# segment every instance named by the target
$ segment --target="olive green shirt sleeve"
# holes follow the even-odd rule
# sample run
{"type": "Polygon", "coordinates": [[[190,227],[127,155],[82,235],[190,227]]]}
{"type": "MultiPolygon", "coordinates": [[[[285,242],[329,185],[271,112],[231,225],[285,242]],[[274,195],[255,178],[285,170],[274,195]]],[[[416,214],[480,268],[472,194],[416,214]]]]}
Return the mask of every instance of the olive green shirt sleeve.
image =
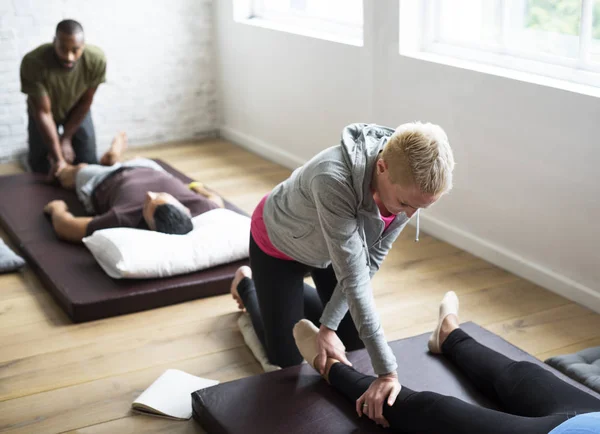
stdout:
{"type": "Polygon", "coordinates": [[[20,69],[21,88],[21,92],[29,96],[36,97],[40,97],[48,94],[48,90],[44,86],[42,77],[43,69],[37,63],[35,60],[29,59],[27,56],[23,58],[20,69]]]}
{"type": "Polygon", "coordinates": [[[106,82],[106,71],[107,61],[105,56],[103,52],[98,49],[98,53],[94,61],[93,67],[91,71],[90,78],[90,88],[98,87],[102,83],[106,82]]]}

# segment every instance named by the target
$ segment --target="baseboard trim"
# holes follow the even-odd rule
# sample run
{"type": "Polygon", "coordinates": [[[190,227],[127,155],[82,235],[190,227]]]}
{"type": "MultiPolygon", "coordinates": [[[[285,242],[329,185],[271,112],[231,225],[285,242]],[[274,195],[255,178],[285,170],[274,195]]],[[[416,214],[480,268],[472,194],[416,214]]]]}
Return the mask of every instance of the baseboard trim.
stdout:
{"type": "Polygon", "coordinates": [[[261,140],[228,127],[221,127],[219,130],[219,136],[257,154],[266,159],[291,169],[294,169],[304,164],[306,160],[299,157],[286,151],[284,151],[261,140]]]}
{"type": "Polygon", "coordinates": [[[600,313],[600,292],[595,291],[591,288],[530,261],[510,251],[467,232],[447,224],[437,219],[421,214],[421,229],[425,232],[487,261],[514,274],[530,281],[596,312],[600,313]]]}

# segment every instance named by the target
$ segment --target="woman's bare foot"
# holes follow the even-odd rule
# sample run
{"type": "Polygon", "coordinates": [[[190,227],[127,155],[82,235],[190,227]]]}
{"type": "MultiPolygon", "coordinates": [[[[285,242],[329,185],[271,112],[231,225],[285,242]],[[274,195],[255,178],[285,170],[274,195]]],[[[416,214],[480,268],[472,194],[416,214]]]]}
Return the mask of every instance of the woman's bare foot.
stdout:
{"type": "Polygon", "coordinates": [[[120,159],[123,153],[127,147],[127,136],[125,132],[119,132],[114,138],[110,148],[102,157],[99,164],[106,166],[111,166],[117,163],[120,159]]]}
{"type": "Polygon", "coordinates": [[[251,279],[252,277],[252,272],[249,266],[242,266],[237,269],[233,280],[232,281],[230,290],[232,297],[237,303],[239,309],[243,311],[245,307],[241,298],[238,291],[237,287],[243,278],[247,277],[251,279]]]}

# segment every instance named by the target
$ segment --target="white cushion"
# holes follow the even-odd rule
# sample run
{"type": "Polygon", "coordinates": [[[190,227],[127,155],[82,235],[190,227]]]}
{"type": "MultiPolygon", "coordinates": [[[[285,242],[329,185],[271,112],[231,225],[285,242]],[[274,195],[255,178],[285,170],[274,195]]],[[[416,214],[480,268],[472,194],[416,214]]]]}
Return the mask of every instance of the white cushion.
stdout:
{"type": "Polygon", "coordinates": [[[130,228],[113,228],[96,231],[90,236],[83,239],[84,243],[107,274],[114,278],[158,278],[193,272],[242,259],[248,257],[248,245],[250,230],[250,218],[226,209],[215,209],[192,218],[194,229],[186,235],[175,235],[130,228]]]}

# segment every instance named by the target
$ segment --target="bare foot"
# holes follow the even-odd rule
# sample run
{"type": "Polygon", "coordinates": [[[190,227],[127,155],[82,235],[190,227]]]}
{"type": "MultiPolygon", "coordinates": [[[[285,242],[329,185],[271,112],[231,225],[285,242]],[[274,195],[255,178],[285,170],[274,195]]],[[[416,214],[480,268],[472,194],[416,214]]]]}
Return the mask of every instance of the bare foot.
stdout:
{"type": "Polygon", "coordinates": [[[440,346],[444,343],[446,339],[450,334],[459,327],[459,321],[458,317],[454,314],[448,314],[444,319],[441,326],[439,336],[439,344],[440,346]]]}
{"type": "Polygon", "coordinates": [[[252,278],[252,272],[249,266],[242,266],[237,269],[233,280],[232,281],[230,290],[232,297],[237,303],[239,309],[243,311],[245,307],[241,298],[238,291],[237,287],[238,285],[244,277],[252,278]]]}
{"type": "Polygon", "coordinates": [[[120,159],[123,153],[127,147],[127,136],[125,132],[119,132],[114,138],[110,148],[102,157],[99,164],[106,166],[111,166],[117,163],[120,159]]]}

